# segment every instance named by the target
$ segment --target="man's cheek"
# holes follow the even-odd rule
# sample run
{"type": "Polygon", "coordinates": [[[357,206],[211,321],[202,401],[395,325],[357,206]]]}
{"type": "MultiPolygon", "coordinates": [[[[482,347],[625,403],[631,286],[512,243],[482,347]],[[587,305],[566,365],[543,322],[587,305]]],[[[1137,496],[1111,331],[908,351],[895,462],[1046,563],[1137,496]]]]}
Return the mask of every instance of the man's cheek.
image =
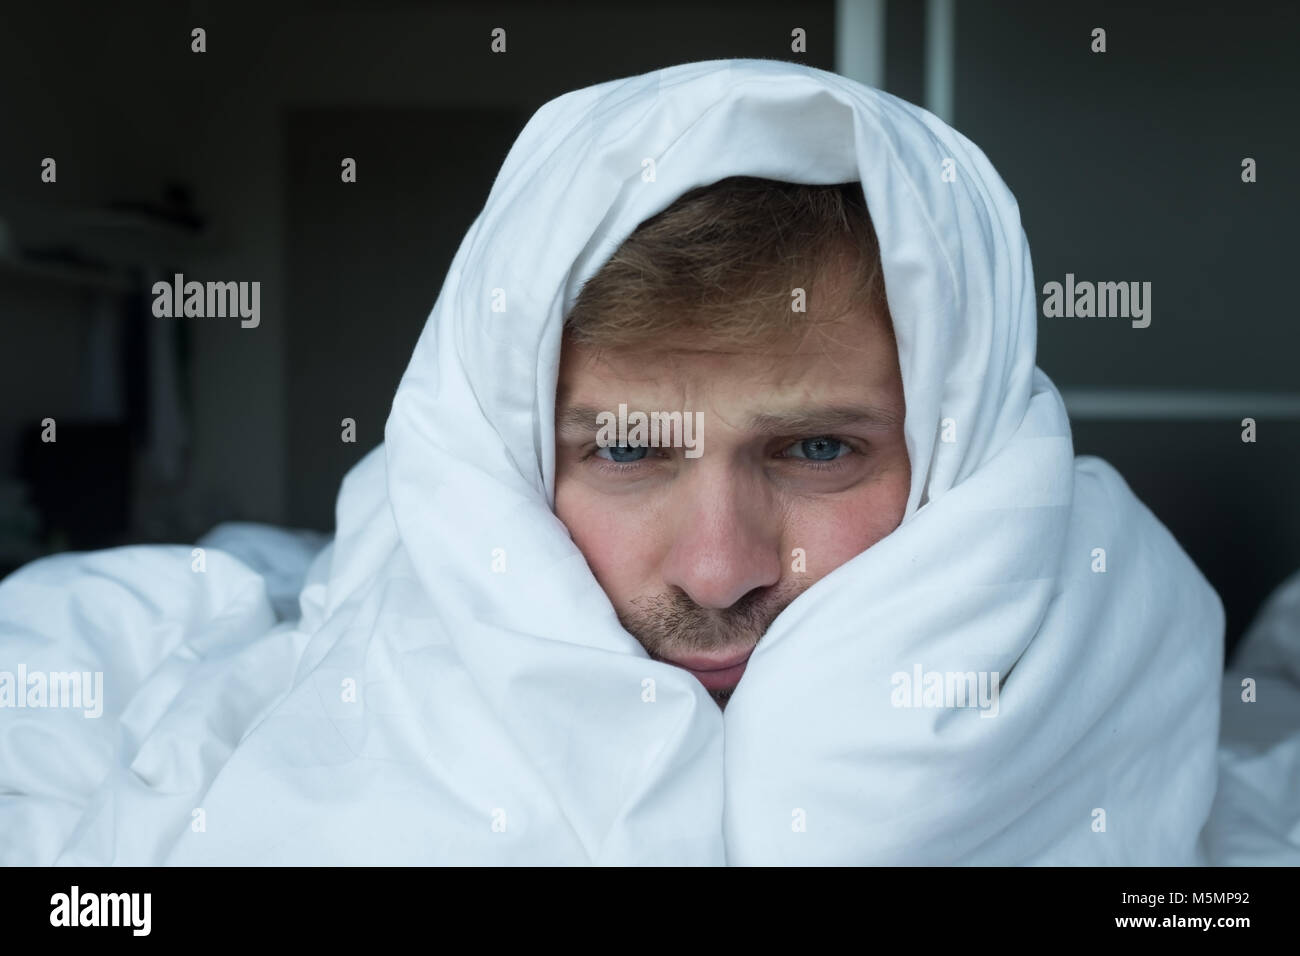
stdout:
{"type": "Polygon", "coordinates": [[[834,508],[822,510],[813,515],[793,516],[787,537],[786,560],[791,575],[805,584],[811,584],[861,553],[889,534],[897,524],[894,513],[896,504],[890,496],[881,501],[881,496],[873,495],[837,502],[834,508]]]}
{"type": "Polygon", "coordinates": [[[657,544],[651,529],[646,529],[616,513],[606,513],[595,504],[584,505],[568,501],[568,507],[561,508],[557,496],[557,513],[568,528],[571,536],[603,588],[612,595],[627,589],[630,583],[646,576],[648,567],[653,563],[653,551],[657,544]]]}

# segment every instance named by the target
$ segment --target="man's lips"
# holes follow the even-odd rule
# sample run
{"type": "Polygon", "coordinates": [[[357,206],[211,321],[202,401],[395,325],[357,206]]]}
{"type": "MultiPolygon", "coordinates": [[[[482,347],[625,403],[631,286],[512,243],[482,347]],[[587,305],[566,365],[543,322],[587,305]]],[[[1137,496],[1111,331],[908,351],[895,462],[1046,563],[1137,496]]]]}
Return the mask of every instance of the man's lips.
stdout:
{"type": "Polygon", "coordinates": [[[708,691],[722,690],[733,688],[739,683],[753,650],[752,648],[740,654],[734,654],[724,657],[694,656],[677,659],[667,659],[667,662],[686,669],[698,679],[708,691]]]}

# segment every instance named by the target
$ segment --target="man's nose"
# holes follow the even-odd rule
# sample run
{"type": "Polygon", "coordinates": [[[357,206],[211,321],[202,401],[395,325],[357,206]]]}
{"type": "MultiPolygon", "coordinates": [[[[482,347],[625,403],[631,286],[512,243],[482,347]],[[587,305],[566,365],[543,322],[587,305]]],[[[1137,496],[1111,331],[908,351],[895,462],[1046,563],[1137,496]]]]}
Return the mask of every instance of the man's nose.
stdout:
{"type": "Polygon", "coordinates": [[[665,583],[681,588],[699,607],[727,609],[752,590],[777,584],[782,576],[781,517],[760,486],[751,485],[725,472],[708,474],[701,468],[679,487],[684,500],[676,502],[677,518],[674,536],[662,568],[665,583]]]}

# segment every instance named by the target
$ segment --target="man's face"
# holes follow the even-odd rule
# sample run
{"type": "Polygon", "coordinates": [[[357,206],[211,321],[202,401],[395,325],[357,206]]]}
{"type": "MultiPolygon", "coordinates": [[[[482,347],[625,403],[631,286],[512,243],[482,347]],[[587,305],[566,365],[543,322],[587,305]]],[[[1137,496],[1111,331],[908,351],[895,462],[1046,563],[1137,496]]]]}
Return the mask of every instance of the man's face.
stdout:
{"type": "Polygon", "coordinates": [[[778,613],[803,590],[895,529],[902,520],[910,486],[910,465],[904,440],[904,400],[895,342],[882,324],[856,312],[844,319],[815,326],[801,341],[774,348],[733,348],[714,342],[676,342],[651,350],[595,353],[566,340],[563,348],[557,398],[556,510],[628,630],[652,657],[690,669],[723,708],[743,673],[744,662],[778,613]],[[697,451],[682,447],[601,447],[597,412],[617,414],[621,403],[630,412],[701,412],[703,429],[697,451]]]}

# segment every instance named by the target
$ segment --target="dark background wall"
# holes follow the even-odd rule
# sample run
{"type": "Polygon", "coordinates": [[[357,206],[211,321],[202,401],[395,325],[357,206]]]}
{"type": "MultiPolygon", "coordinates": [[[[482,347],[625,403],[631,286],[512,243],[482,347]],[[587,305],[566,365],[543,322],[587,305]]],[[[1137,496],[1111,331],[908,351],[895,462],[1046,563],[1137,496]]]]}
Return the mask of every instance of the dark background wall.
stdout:
{"type": "Polygon", "coordinates": [[[1233,640],[1267,592],[1299,565],[1300,381],[1293,370],[1300,344],[1286,287],[1298,198],[1286,164],[1300,152],[1293,117],[1299,75],[1291,51],[1300,17],[1283,3],[1228,10],[1209,4],[938,2],[562,4],[405,2],[175,3],[152,0],[123,9],[80,3],[7,9],[0,37],[0,454],[0,574],[48,550],[194,539],[220,521],[238,519],[331,530],[337,485],[349,466],[380,441],[393,392],[459,241],[479,210],[508,147],[534,109],[563,91],[684,61],[731,56],[786,58],[864,78],[935,111],[982,147],[1019,199],[1038,281],[1078,279],[1152,281],[1153,323],[1140,331],[1119,320],[1040,319],[1040,364],[1067,395],[1078,451],[1108,458],[1181,541],[1224,596],[1233,640]],[[261,283],[261,326],[243,330],[236,319],[153,320],[146,278],[171,275],[261,283]],[[38,442],[40,420],[59,421],[58,454],[38,442]],[[1242,444],[1239,420],[1249,414],[1259,422],[1259,442],[1242,444]],[[357,185],[339,183],[339,159],[358,158],[357,185]],[[42,157],[59,160],[58,184],[39,182],[42,157]],[[190,53],[189,30],[207,28],[208,53],[190,53]],[[1259,161],[1259,183],[1240,182],[1242,157],[1259,161]],[[489,52],[490,30],[508,30],[508,53],[489,52]],[[793,27],[808,31],[808,53],[789,52],[793,27]],[[1090,30],[1107,29],[1108,52],[1090,53],[1090,30]],[[339,441],[341,418],[357,420],[357,443],[339,441]]]}
{"type": "Polygon", "coordinates": [[[1263,598],[1300,564],[1300,340],[1291,291],[1296,244],[1291,234],[1300,206],[1289,157],[1300,155],[1300,131],[1291,119],[1300,100],[1300,73],[1293,47],[1300,30],[1300,8],[1278,3],[1235,8],[1207,4],[978,2],[956,4],[954,124],[983,149],[1018,199],[1039,285],[1066,279],[1151,281],[1153,318],[1147,329],[1108,319],[1039,318],[1039,363],[1061,389],[1071,410],[1076,452],[1108,459],[1181,542],[1224,597],[1230,639],[1238,636],[1263,598]],[[1108,52],[1092,54],[1086,39],[1098,25],[1107,29],[1108,52]],[[1249,156],[1258,162],[1258,182],[1241,182],[1241,161],[1249,156]],[[1257,419],[1257,443],[1242,443],[1241,419],[1257,419]]]}
{"type": "Polygon", "coordinates": [[[303,108],[285,113],[287,268],[286,354],[287,434],[288,523],[329,529],[340,479],[359,452],[381,442],[394,391],[457,248],[481,208],[503,159],[529,114],[513,109],[347,109],[303,108]],[[341,156],[355,157],[364,171],[354,186],[338,180],[341,156]],[[357,445],[342,443],[340,422],[348,416],[357,422],[357,445]]]}

